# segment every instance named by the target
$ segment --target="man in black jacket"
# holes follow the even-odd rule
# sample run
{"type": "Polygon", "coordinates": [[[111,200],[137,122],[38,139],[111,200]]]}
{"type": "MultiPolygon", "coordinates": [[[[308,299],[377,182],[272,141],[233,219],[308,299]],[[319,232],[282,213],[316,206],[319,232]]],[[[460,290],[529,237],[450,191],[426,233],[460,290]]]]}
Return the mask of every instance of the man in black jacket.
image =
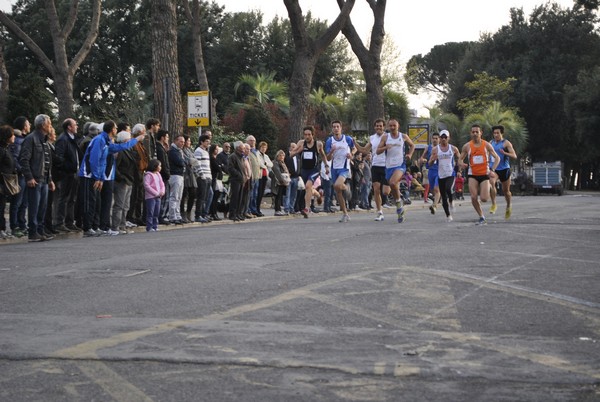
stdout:
{"type": "Polygon", "coordinates": [[[44,231],[44,219],[47,205],[48,191],[55,191],[55,186],[51,175],[52,163],[49,146],[46,143],[48,133],[53,129],[50,117],[41,113],[34,120],[34,131],[24,139],[19,156],[19,160],[26,183],[27,187],[25,194],[28,200],[28,233],[30,242],[37,242],[51,239],[52,235],[46,235],[44,231]]]}
{"type": "Polygon", "coordinates": [[[177,224],[183,223],[183,219],[181,213],[181,199],[183,194],[184,184],[184,176],[186,169],[186,162],[184,158],[183,149],[185,142],[183,135],[178,135],[173,141],[168,152],[168,157],[170,168],[170,174],[169,185],[170,189],[169,200],[169,217],[171,222],[177,224]]]}
{"type": "Polygon", "coordinates": [[[236,222],[242,220],[242,192],[245,182],[248,178],[245,172],[244,161],[243,163],[245,145],[240,141],[236,141],[234,144],[234,151],[229,157],[228,162],[228,166],[230,189],[230,202],[228,218],[236,222]]]}
{"type": "Polygon", "coordinates": [[[294,152],[297,145],[296,143],[290,143],[289,150],[285,153],[285,157],[284,161],[289,171],[291,180],[289,186],[288,184],[284,202],[284,210],[286,213],[293,214],[295,211],[296,200],[298,192],[298,184],[300,172],[298,160],[298,156],[290,156],[290,154],[294,152]]]}
{"type": "Polygon", "coordinates": [[[169,216],[169,202],[170,186],[169,182],[170,178],[170,165],[168,156],[170,136],[168,131],[160,129],[156,134],[156,157],[161,163],[161,169],[160,174],[163,180],[165,187],[165,193],[161,200],[161,204],[159,218],[159,223],[164,224],[170,224],[168,216],[169,216]]]}
{"type": "Polygon", "coordinates": [[[54,229],[65,233],[73,231],[80,231],[75,225],[74,214],[79,182],[78,177],[79,165],[82,156],[76,140],[78,125],[74,119],[68,118],[63,123],[63,132],[58,138],[55,145],[55,156],[56,166],[54,166],[56,174],[54,178],[57,189],[54,218],[55,216],[54,229]]]}

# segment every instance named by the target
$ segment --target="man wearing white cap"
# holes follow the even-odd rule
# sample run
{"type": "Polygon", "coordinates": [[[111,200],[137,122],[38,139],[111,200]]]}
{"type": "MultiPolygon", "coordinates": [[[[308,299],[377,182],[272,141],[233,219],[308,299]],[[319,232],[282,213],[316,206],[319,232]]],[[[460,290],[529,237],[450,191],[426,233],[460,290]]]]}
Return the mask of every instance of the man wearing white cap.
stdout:
{"type": "Polygon", "coordinates": [[[455,175],[455,161],[459,155],[459,151],[457,147],[449,144],[449,140],[450,134],[448,130],[442,130],[439,135],[440,137],[440,144],[433,148],[431,156],[428,162],[430,166],[436,161],[438,161],[438,179],[442,202],[443,207],[447,218],[447,222],[452,222],[453,218],[451,213],[453,209],[453,195],[455,175]]]}

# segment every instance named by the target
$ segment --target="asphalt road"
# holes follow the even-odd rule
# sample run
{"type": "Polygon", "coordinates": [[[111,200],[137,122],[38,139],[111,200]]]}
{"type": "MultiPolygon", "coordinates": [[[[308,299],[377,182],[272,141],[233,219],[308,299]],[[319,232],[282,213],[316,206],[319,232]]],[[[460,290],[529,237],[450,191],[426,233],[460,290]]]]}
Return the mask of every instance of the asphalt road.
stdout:
{"type": "Polygon", "coordinates": [[[72,237],[40,243],[13,243],[0,246],[0,401],[454,401],[600,401],[600,194],[574,194],[562,196],[515,197],[513,218],[504,222],[504,201],[485,227],[475,226],[476,216],[468,201],[457,204],[454,223],[447,224],[442,214],[431,215],[421,202],[408,208],[406,223],[398,224],[389,210],[385,222],[373,222],[373,213],[354,213],[349,224],[338,223],[339,214],[301,218],[262,218],[239,224],[216,224],[113,237],[91,238],[72,237]]]}

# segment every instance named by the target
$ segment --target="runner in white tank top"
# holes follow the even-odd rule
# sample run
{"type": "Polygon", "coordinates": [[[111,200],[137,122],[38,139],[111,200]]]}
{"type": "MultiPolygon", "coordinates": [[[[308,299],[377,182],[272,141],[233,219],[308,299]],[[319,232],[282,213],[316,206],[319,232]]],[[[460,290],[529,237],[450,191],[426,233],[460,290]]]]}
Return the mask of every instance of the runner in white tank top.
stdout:
{"type": "Polygon", "coordinates": [[[363,147],[358,144],[356,144],[358,151],[364,154],[371,152],[372,156],[371,176],[372,180],[373,194],[377,210],[377,214],[375,221],[384,221],[383,209],[382,192],[386,199],[390,192],[390,188],[385,177],[386,161],[386,156],[385,152],[380,154],[376,152],[384,133],[385,125],[385,121],[382,119],[376,119],[374,125],[375,133],[369,137],[369,142],[363,147]]]}
{"type": "Polygon", "coordinates": [[[454,169],[455,165],[455,158],[459,157],[459,152],[458,148],[448,143],[450,135],[447,129],[440,132],[440,144],[433,148],[431,156],[429,160],[429,165],[438,160],[438,178],[443,207],[446,214],[447,222],[452,222],[453,219],[451,214],[454,210],[453,201],[453,197],[455,173],[454,169]]]}
{"type": "Polygon", "coordinates": [[[389,133],[383,134],[377,150],[378,155],[386,152],[386,178],[396,202],[398,219],[398,223],[404,222],[404,210],[401,195],[399,189],[399,183],[403,176],[406,169],[406,159],[411,160],[415,148],[414,144],[407,135],[399,132],[399,122],[395,119],[390,119],[388,122],[389,133]],[[405,157],[404,155],[404,146],[405,143],[410,147],[405,157]]]}

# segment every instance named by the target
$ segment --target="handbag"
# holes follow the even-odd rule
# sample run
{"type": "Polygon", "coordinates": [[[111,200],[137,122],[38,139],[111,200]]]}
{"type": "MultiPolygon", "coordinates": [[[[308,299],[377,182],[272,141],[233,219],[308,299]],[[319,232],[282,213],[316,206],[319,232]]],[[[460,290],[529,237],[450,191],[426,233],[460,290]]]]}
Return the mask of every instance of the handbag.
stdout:
{"type": "Polygon", "coordinates": [[[302,177],[300,176],[298,179],[298,190],[305,190],[305,183],[302,177]]]}
{"type": "Polygon", "coordinates": [[[288,186],[290,184],[291,180],[290,174],[288,173],[281,173],[282,178],[283,182],[282,185],[284,186],[288,186]]]}
{"type": "Polygon", "coordinates": [[[18,194],[21,190],[21,187],[19,186],[18,179],[18,175],[16,174],[12,174],[2,173],[3,182],[5,190],[5,194],[8,195],[14,195],[18,194]]]}

